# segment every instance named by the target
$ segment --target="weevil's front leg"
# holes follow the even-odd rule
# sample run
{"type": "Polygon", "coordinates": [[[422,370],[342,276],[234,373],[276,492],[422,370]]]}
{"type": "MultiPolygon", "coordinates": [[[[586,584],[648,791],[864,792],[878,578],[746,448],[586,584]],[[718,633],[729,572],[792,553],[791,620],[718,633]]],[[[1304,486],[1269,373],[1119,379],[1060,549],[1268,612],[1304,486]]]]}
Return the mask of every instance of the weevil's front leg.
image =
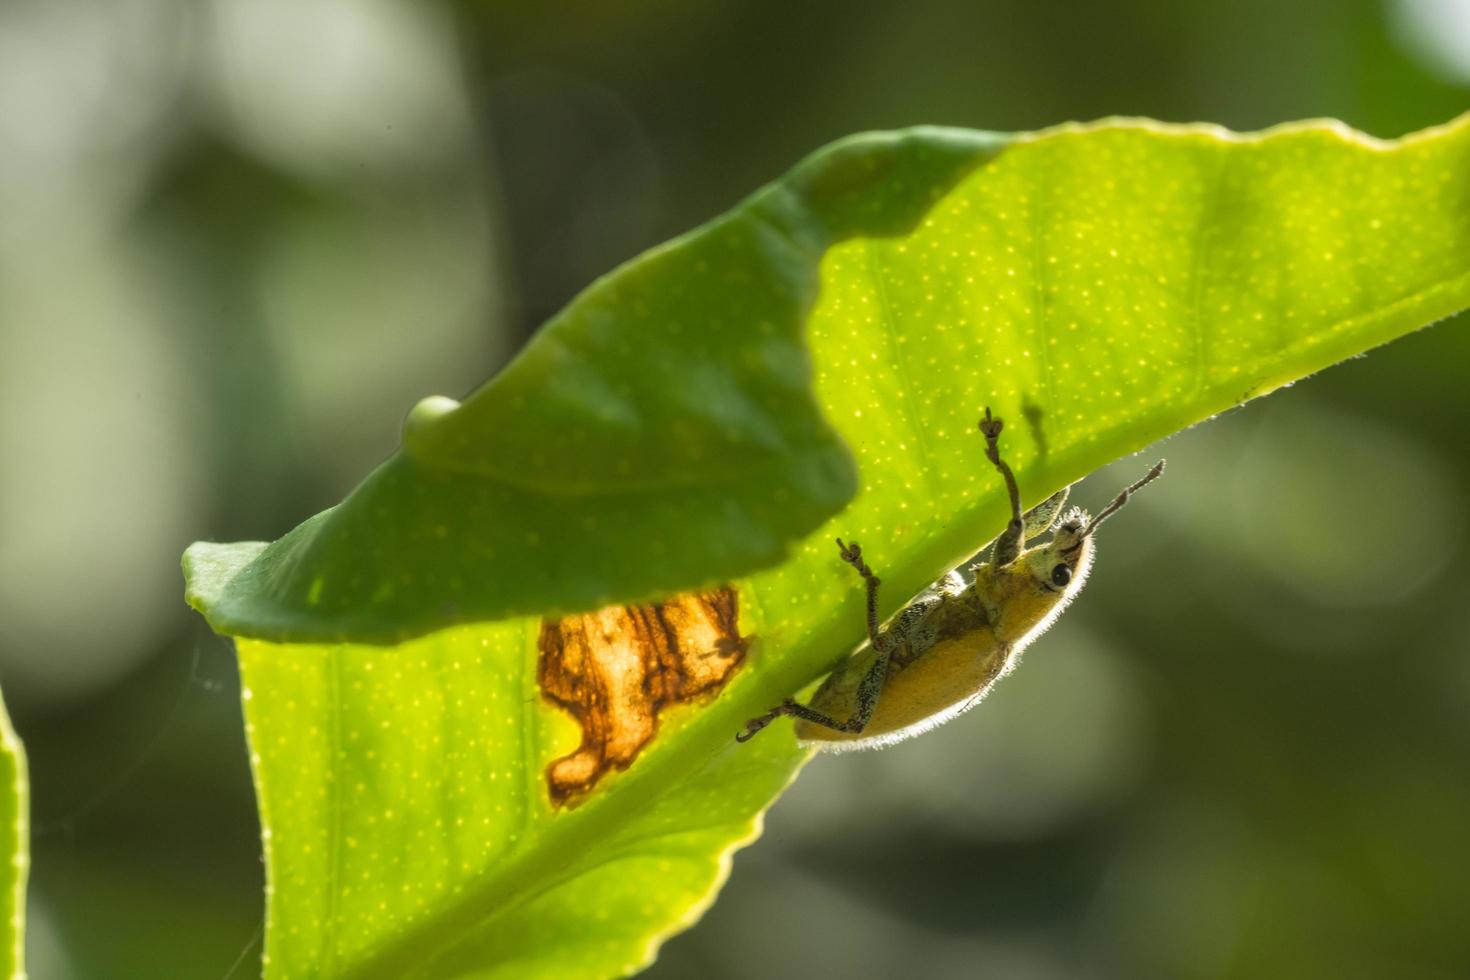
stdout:
{"type": "Polygon", "coordinates": [[[1070,487],[1065,487],[1032,508],[1023,515],[1026,540],[1030,539],[1050,531],[1069,495],[1070,487]]]}
{"type": "Polygon", "coordinates": [[[995,541],[992,553],[992,564],[998,568],[1011,563],[1019,555],[1024,536],[1025,521],[1022,509],[1017,481],[1010,467],[999,457],[998,438],[1003,428],[1003,419],[993,418],[988,406],[978,427],[986,439],[986,456],[1002,475],[1007,487],[1011,506],[1012,518],[1006,529],[995,541]]]}
{"type": "Polygon", "coordinates": [[[875,660],[858,684],[854,711],[846,721],[841,721],[788,699],[763,715],[748,721],[744,731],[736,735],[736,741],[744,743],[779,717],[790,715],[839,731],[856,734],[864,729],[873,712],[886,677],[890,656],[880,634],[877,610],[877,595],[881,581],[862,559],[860,546],[855,542],[848,546],[837,538],[841,558],[855,568],[863,578],[866,586],[866,613],[869,638],[875,660]]]}

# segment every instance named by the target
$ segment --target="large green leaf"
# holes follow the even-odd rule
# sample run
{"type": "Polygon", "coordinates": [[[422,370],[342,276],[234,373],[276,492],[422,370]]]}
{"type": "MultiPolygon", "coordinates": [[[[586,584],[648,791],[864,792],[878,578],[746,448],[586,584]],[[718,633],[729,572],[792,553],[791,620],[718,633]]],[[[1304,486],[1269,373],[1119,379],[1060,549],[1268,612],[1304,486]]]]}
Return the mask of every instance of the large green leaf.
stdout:
{"type": "Polygon", "coordinates": [[[403,449],[368,477],[343,504],[317,515],[274,543],[195,544],[184,557],[189,599],[221,633],[278,640],[394,642],[451,624],[560,610],[575,610],[711,583],[768,566],[851,498],[856,486],[851,460],[812,398],[804,322],[816,294],[818,262],[830,243],[861,233],[893,233],[910,227],[954,181],[1004,144],[991,134],[930,130],[858,136],[821,152],[730,214],[600,279],[548,324],[518,359],[462,404],[437,396],[416,405],[406,424],[403,449]]]}
{"type": "Polygon", "coordinates": [[[784,724],[742,747],[730,739],[743,720],[818,677],[862,638],[862,590],[837,558],[832,536],[857,538],[884,581],[885,614],[1004,524],[1004,498],[974,426],[985,404],[1011,421],[1002,442],[1030,501],[1186,425],[1470,305],[1470,124],[1464,123],[1384,144],[1324,122],[1238,137],[1213,128],[1115,122],[1007,139],[930,131],[841,143],[715,223],[603,280],[545,332],[509,373],[449,415],[410,424],[409,448],[342,505],[274,545],[191,550],[192,596],[216,625],[261,638],[239,643],[269,866],[268,974],[286,977],[596,976],[633,970],[710,899],[729,857],[803,759],[784,724]],[[749,569],[839,505],[844,493],[825,417],[858,460],[861,491],[841,513],[798,542],[785,561],[739,580],[741,632],[753,638],[745,665],[715,700],[666,710],[661,731],[626,772],[607,776],[577,808],[554,809],[542,778],[545,765],[577,747],[577,729],[537,695],[537,621],[522,618],[447,628],[391,647],[268,642],[348,634],[373,641],[492,610],[565,610],[704,584],[749,569]],[[745,429],[728,446],[771,445],[776,468],[717,467],[719,480],[702,481],[687,447],[724,437],[696,412],[689,444],[678,441],[696,393],[672,375],[690,371],[711,404],[739,404],[729,420],[794,419],[803,439],[745,429]],[[814,274],[821,290],[805,326],[815,398],[800,394],[808,359],[791,338],[755,355],[728,334],[764,334],[739,297],[786,287],[782,307],[796,316],[814,274]],[[610,455],[546,441],[566,426],[573,393],[620,381],[610,455]],[[779,209],[781,233],[758,247],[727,250],[710,278],[686,278],[680,256],[765,234],[779,209]],[[475,521],[537,540],[508,570],[490,563],[475,521]],[[525,515],[573,529],[546,553],[559,581],[528,555],[554,538],[525,515]],[[767,417],[750,403],[769,373],[789,392],[767,417]],[[496,486],[459,513],[459,479],[496,486]],[[536,487],[542,503],[503,496],[518,473],[536,487]],[[632,500],[609,527],[609,484],[632,500]],[[619,459],[660,479],[617,481],[619,459]],[[667,310],[677,296],[678,318],[664,322],[638,310],[667,310]],[[425,533],[445,506],[443,545],[425,533]],[[412,595],[430,608],[404,611],[392,597],[412,595]],[[362,608],[329,597],[337,579],[362,608]],[[680,462],[659,468],[663,439],[680,462]],[[919,201],[935,201],[906,233],[919,201]]]}
{"type": "Polygon", "coordinates": [[[26,888],[29,870],[29,787],[24,749],[12,726],[2,698],[0,698],[0,858],[5,860],[4,873],[0,875],[0,941],[0,977],[25,978],[25,936],[26,888]]]}

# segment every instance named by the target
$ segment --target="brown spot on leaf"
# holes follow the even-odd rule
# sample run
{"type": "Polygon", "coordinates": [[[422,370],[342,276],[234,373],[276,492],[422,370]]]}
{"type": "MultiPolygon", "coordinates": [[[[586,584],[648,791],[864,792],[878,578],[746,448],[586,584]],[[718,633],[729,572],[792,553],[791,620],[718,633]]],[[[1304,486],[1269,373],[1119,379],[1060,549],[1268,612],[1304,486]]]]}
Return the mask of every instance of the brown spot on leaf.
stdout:
{"type": "Polygon", "coordinates": [[[719,690],[743,661],[748,643],[738,632],[738,602],[735,590],[729,586],[710,591],[683,594],[657,604],[609,607],[593,613],[543,621],[539,637],[538,681],[543,698],[570,713],[582,728],[582,742],[576,752],[553,761],[546,769],[550,797],[559,806],[587,794],[608,771],[626,769],[657,733],[660,710],[719,690]]]}

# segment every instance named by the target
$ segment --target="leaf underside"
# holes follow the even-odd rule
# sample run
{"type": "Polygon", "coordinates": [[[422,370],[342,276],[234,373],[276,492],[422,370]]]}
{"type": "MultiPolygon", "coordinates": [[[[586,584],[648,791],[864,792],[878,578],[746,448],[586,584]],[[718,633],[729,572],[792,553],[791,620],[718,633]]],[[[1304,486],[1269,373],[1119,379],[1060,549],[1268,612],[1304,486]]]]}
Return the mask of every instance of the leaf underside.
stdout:
{"type": "Polygon", "coordinates": [[[731,739],[744,721],[823,674],[862,638],[862,591],[830,539],[858,539],[884,582],[884,615],[993,535],[1006,520],[1002,485],[983,458],[975,420],[985,405],[1009,421],[1002,443],[1028,504],[1161,437],[1470,305],[1470,124],[1462,122],[1387,144],[1320,122],[1239,137],[1214,128],[1113,121],[1019,137],[927,130],[847,141],[819,154],[724,217],[604,278],[551,323],[513,366],[458,408],[430,403],[410,419],[405,449],[342,504],[272,545],[196,545],[186,559],[192,602],[238,642],[270,879],[268,977],[595,977],[633,971],[712,899],[728,860],[805,758],[782,723],[743,747],[731,739]],[[579,746],[578,727],[537,693],[537,613],[559,615],[734,579],[748,655],[719,697],[666,709],[656,737],[626,771],[607,775],[577,807],[552,807],[543,769],[579,746]]]}

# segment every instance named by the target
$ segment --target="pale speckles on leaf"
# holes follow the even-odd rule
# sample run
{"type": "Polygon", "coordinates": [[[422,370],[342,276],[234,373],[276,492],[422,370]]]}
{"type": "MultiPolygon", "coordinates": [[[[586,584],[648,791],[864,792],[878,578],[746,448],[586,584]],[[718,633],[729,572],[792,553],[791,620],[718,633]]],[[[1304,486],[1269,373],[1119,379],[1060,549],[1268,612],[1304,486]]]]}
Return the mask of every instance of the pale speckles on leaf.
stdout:
{"type": "MultiPolygon", "coordinates": [[[[396,590],[359,623],[362,639],[391,643],[410,616],[453,597],[475,622],[392,647],[240,644],[269,875],[268,977],[326,976],[329,961],[371,978],[488,975],[560,979],[622,975],[645,963],[662,938],[692,922],[802,757],[789,736],[733,745],[742,722],[820,675],[862,638],[862,591],[832,551],[832,535],[863,541],[894,607],[1005,526],[1005,500],[972,421],[987,404],[1014,419],[1009,457],[1030,500],[1234,403],[1470,305],[1470,223],[1461,187],[1470,162],[1470,120],[1392,145],[1310,127],[1247,138],[1133,122],[1058,130],[1026,138],[946,189],[920,229],[899,238],[854,238],[820,254],[820,230],[797,252],[750,205],[612,274],[528,349],[518,368],[427,427],[409,465],[388,465],[364,484],[377,495],[346,503],[299,534],[302,563],[274,565],[301,594],[327,558],[340,565],[307,622],[360,613],[384,580],[396,590]],[[584,806],[555,808],[549,800],[544,766],[576,749],[579,729],[544,703],[535,681],[540,610],[588,608],[743,573],[751,555],[778,552],[771,567],[739,581],[743,618],[767,645],[698,709],[668,713],[625,777],[599,782],[584,806]],[[710,412],[708,376],[714,364],[776,381],[719,403],[751,410],[747,438],[731,452],[733,411],[710,412]],[[860,494],[820,492],[843,467],[813,454],[832,426],[861,469],[860,494]],[[1214,234],[1201,234],[1210,159],[1234,153],[1214,234]],[[832,526],[798,534],[793,516],[816,505],[832,526]],[[815,392],[816,429],[790,426],[815,392]],[[424,963],[429,948],[459,948],[454,962],[424,963]],[[799,284],[821,281],[806,321],[799,284]],[[677,258],[709,259],[697,282],[677,258]],[[685,280],[678,300],[660,291],[668,277],[685,280]],[[1023,424],[1027,406],[1044,413],[1044,428],[1023,424]]],[[[194,550],[190,595],[221,625],[249,625],[262,609],[232,592],[260,546],[194,550]]],[[[301,642],[299,608],[265,621],[301,642]]],[[[884,206],[892,189],[878,183],[852,208],[884,206]]],[[[933,145],[973,143],[974,136],[937,134],[933,145]]]]}

